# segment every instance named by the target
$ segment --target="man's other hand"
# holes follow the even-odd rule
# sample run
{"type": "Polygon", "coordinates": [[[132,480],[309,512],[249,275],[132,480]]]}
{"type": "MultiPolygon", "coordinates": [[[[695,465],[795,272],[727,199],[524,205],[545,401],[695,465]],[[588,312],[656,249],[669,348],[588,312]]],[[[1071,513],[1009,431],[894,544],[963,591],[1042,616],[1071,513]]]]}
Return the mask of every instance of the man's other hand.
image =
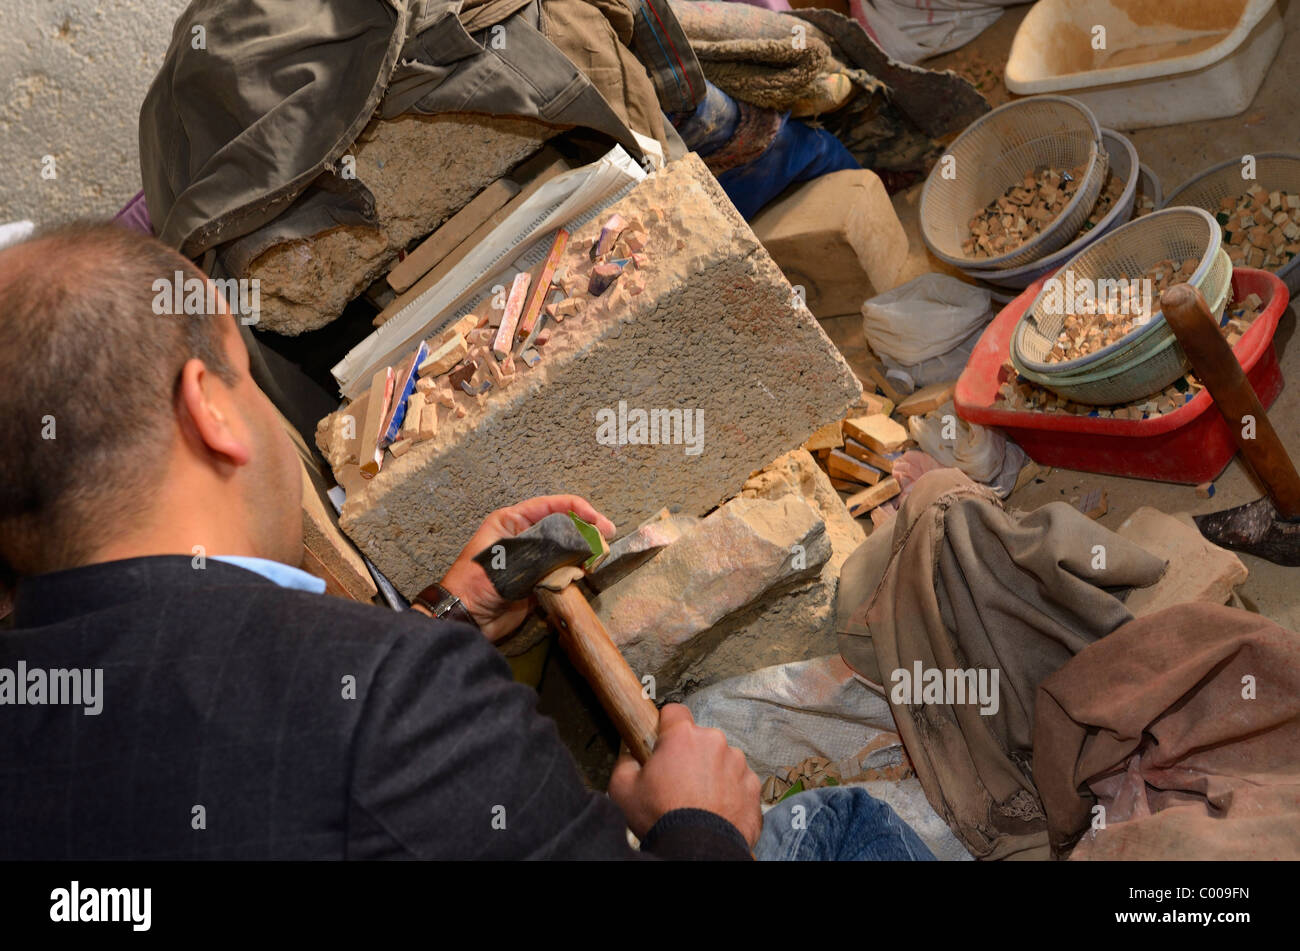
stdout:
{"type": "Polygon", "coordinates": [[[760,783],[740,750],[729,746],[722,730],[697,726],[688,708],[678,704],[667,704],[660,710],[659,733],[653,753],[643,767],[625,751],[613,771],[608,793],[623,812],[633,833],[642,839],[663,814],[678,808],[695,808],[710,811],[732,822],[753,849],[761,830],[760,783]]]}
{"type": "Polygon", "coordinates": [[[494,642],[515,631],[528,614],[529,600],[507,602],[498,593],[483,568],[472,558],[503,538],[518,535],[551,514],[572,512],[598,529],[605,538],[612,538],[615,526],[583,498],[572,495],[553,495],[533,498],[523,502],[491,512],[454,562],[440,583],[445,588],[460,599],[486,636],[494,642]]]}

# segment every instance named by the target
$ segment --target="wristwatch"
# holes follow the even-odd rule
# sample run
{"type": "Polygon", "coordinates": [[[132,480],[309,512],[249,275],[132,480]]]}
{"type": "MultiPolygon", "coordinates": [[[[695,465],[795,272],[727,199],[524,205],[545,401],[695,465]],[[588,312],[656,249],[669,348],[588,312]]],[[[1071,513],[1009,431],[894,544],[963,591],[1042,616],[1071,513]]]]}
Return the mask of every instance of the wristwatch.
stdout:
{"type": "Polygon", "coordinates": [[[432,583],[413,599],[412,603],[421,605],[436,619],[452,620],[478,628],[477,624],[459,598],[437,583],[432,583]]]}

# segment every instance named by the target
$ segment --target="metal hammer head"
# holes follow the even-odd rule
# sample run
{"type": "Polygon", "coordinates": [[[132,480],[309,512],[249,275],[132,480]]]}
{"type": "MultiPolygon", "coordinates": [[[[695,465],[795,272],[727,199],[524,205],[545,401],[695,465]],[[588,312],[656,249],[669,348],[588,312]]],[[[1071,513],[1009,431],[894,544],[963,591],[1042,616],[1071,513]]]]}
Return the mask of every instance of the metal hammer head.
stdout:
{"type": "Polygon", "coordinates": [[[1207,539],[1225,548],[1252,554],[1283,566],[1300,566],[1300,522],[1284,520],[1267,496],[1256,501],[1222,511],[1193,517],[1194,522],[1207,539]]]}
{"type": "Polygon", "coordinates": [[[555,513],[544,518],[519,535],[498,540],[473,558],[481,565],[496,589],[505,600],[514,601],[526,598],[540,582],[558,568],[581,565],[586,570],[592,569],[608,553],[608,547],[598,530],[572,513],[555,513]]]}

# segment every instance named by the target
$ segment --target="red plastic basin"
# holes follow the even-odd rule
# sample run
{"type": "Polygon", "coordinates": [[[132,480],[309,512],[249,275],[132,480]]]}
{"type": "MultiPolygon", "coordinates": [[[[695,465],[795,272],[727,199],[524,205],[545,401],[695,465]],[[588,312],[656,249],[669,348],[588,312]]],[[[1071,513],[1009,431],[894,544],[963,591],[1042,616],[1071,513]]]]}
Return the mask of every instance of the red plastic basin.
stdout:
{"type": "MultiPolygon", "coordinates": [[[[1097,473],[1196,485],[1217,478],[1238,450],[1225,421],[1213,405],[1209,392],[1203,389],[1192,400],[1174,412],[1141,420],[1132,420],[1020,411],[995,406],[999,386],[1016,372],[1002,364],[1009,359],[1012,331],[1047,279],[1046,275],[1007,305],[985,330],[957,384],[954,399],[957,412],[965,420],[999,429],[1016,442],[1038,463],[1097,473]]],[[[1233,350],[1265,408],[1273,404],[1284,385],[1273,342],[1279,320],[1290,299],[1285,283],[1268,271],[1237,267],[1231,277],[1234,301],[1256,292],[1264,302],[1262,311],[1233,350]]]]}

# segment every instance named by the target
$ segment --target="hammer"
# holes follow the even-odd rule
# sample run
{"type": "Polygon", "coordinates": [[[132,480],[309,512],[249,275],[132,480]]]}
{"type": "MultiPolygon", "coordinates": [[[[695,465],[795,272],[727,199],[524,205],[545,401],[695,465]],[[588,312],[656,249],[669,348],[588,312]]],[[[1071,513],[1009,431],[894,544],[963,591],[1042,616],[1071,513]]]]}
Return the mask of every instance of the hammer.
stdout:
{"type": "Polygon", "coordinates": [[[1222,511],[1193,518],[1204,537],[1223,547],[1249,553],[1281,565],[1300,566],[1300,477],[1256,394],[1198,289],[1188,284],[1176,284],[1163,293],[1160,307],[1197,376],[1205,385],[1233,435],[1242,454],[1267,494],[1259,500],[1222,511]],[[1248,416],[1254,420],[1253,439],[1246,435],[1248,416]]]}
{"type": "Polygon", "coordinates": [[[598,530],[572,513],[555,513],[546,517],[515,537],[501,539],[474,557],[503,598],[509,601],[521,600],[534,592],[557,632],[560,645],[592,688],[637,762],[644,764],[654,748],[658,731],[659,711],[643,692],[643,687],[575,582],[599,563],[609,551],[598,530]]]}

